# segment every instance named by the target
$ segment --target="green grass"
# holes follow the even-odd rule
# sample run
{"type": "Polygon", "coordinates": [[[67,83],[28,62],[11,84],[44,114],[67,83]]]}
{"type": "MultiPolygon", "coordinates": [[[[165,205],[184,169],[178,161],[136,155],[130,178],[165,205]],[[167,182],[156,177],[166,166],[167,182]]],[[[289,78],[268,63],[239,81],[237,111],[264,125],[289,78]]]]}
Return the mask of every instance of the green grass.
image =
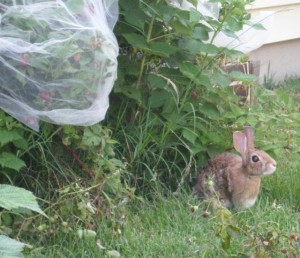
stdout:
{"type": "Polygon", "coordinates": [[[300,78],[298,77],[287,77],[285,80],[277,84],[271,79],[270,83],[266,83],[264,86],[269,89],[276,90],[283,90],[289,94],[294,99],[299,103],[300,99],[300,78]]]}
{"type": "Polygon", "coordinates": [[[155,202],[135,205],[128,207],[122,211],[117,211],[114,217],[100,221],[97,230],[97,238],[93,240],[81,240],[74,234],[61,234],[47,241],[35,244],[38,246],[42,244],[43,248],[33,250],[28,257],[107,257],[107,250],[117,250],[124,257],[218,257],[225,255],[232,257],[244,257],[243,255],[256,254],[255,246],[273,257],[280,256],[280,250],[285,247],[291,249],[291,242],[286,239],[291,233],[300,232],[299,214],[289,207],[283,204],[281,208],[272,208],[272,201],[262,198],[254,208],[248,211],[233,213],[232,217],[236,226],[240,228],[240,232],[232,236],[232,241],[228,250],[222,250],[219,237],[217,237],[217,231],[222,227],[219,218],[211,216],[205,219],[201,214],[202,210],[192,213],[190,207],[184,201],[173,198],[160,199],[155,202]],[[263,242],[271,242],[272,237],[277,245],[270,251],[263,242]],[[100,239],[101,245],[107,249],[102,250],[97,247],[96,239],[100,239]]]}
{"type": "Polygon", "coordinates": [[[300,166],[295,166],[286,155],[286,162],[279,162],[278,170],[274,174],[263,179],[263,188],[257,203],[253,208],[245,211],[236,211],[211,214],[207,217],[203,215],[203,206],[188,193],[181,193],[177,196],[162,196],[157,192],[153,201],[133,201],[126,205],[120,205],[99,217],[96,229],[97,235],[95,239],[79,239],[75,229],[66,234],[62,232],[48,238],[42,237],[34,243],[34,248],[27,257],[108,257],[108,251],[116,250],[124,257],[243,257],[284,257],[283,252],[287,252],[290,258],[294,253],[298,258],[300,246],[298,239],[294,240],[300,233],[299,201],[300,195],[300,178],[298,174],[300,166]],[[232,241],[226,248],[222,248],[221,240],[226,240],[229,235],[232,241]],[[105,249],[101,249],[96,245],[98,240],[105,249]],[[195,212],[191,211],[194,206],[200,207],[195,212]],[[231,232],[228,236],[227,232],[231,232]]]}
{"type": "Polygon", "coordinates": [[[281,83],[274,87],[277,88],[281,88],[289,92],[290,93],[300,93],[300,78],[298,77],[288,77],[281,83]]]}
{"type": "MultiPolygon", "coordinates": [[[[134,198],[126,204],[120,204],[103,211],[97,218],[95,224],[92,220],[87,222],[96,233],[96,238],[78,238],[77,232],[80,223],[73,218],[75,214],[70,214],[69,231],[58,225],[54,234],[40,233],[35,228],[30,236],[28,231],[20,235],[20,240],[33,245],[32,249],[26,249],[26,258],[88,257],[118,257],[116,256],[109,256],[109,252],[115,250],[123,257],[133,258],[150,257],[176,258],[181,257],[267,257],[300,257],[300,170],[299,153],[288,151],[282,151],[276,158],[278,165],[277,171],[273,175],[263,178],[261,193],[255,206],[248,210],[242,211],[234,211],[221,210],[207,216],[202,205],[191,196],[191,189],[185,184],[186,190],[175,196],[170,193],[162,195],[166,191],[154,190],[160,187],[160,183],[152,173],[154,165],[149,163],[152,159],[152,149],[145,149],[142,140],[146,140],[142,134],[139,142],[132,142],[134,153],[140,153],[145,156],[149,155],[149,161],[139,165],[140,159],[139,155],[134,159],[135,165],[146,174],[141,179],[145,181],[146,175],[150,175],[152,187],[147,188],[148,192],[144,195],[152,199],[141,201],[134,198]]],[[[294,97],[296,104],[300,96],[300,79],[288,79],[275,90],[283,90],[294,97]]],[[[172,160],[169,171],[173,173],[177,168],[176,162],[172,160]]],[[[162,158],[157,156],[155,161],[166,163],[162,158]]],[[[87,201],[88,197],[79,197],[78,201],[87,201]]],[[[46,163],[48,168],[52,169],[51,164],[46,163]]],[[[62,218],[68,220],[68,215],[62,218]]],[[[62,167],[61,172],[66,172],[62,167]]]]}

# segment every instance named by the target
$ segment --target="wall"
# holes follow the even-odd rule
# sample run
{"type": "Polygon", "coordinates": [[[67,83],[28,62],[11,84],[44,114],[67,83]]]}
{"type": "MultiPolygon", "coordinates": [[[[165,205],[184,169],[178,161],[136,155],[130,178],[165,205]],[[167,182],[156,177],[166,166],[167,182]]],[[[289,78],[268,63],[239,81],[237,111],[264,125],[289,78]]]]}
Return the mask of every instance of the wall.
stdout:
{"type": "Polygon", "coordinates": [[[300,0],[257,0],[248,10],[254,16],[258,14],[262,11],[270,11],[274,12],[272,15],[272,25],[269,29],[267,38],[263,46],[249,54],[250,58],[255,64],[255,69],[259,75],[259,81],[263,82],[266,77],[272,77],[272,79],[278,82],[284,80],[286,76],[300,76],[300,0]]]}

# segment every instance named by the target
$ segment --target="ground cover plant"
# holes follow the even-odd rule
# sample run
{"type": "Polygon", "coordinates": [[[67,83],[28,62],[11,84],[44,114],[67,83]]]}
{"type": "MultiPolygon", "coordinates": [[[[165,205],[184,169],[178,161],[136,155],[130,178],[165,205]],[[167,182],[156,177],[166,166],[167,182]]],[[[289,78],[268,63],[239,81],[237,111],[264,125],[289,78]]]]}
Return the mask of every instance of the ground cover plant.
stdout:
{"type": "Polygon", "coordinates": [[[0,154],[8,152],[15,156],[22,166],[12,174],[2,170],[2,181],[29,189],[39,198],[39,202],[48,218],[32,213],[21,215],[17,212],[1,211],[1,229],[3,233],[28,244],[23,253],[27,257],[282,257],[297,257],[299,253],[299,178],[297,174],[299,169],[299,103],[296,98],[297,86],[289,81],[280,86],[268,89],[255,84],[255,76],[235,72],[225,73],[220,66],[227,60],[241,61],[247,59],[241,52],[214,45],[213,39],[220,30],[232,35],[250,20],[244,6],[253,1],[220,1],[223,6],[219,20],[214,20],[194,10],[182,10],[171,6],[164,1],[120,0],[120,18],[115,30],[120,46],[118,79],[111,97],[111,105],[105,123],[89,127],[57,126],[42,123],[40,133],[32,132],[6,116],[1,125],[4,131],[10,131],[12,124],[19,133],[25,148],[13,139],[0,150],[0,154]],[[263,188],[258,202],[251,210],[242,211],[219,209],[213,214],[191,196],[191,189],[199,168],[210,157],[220,152],[232,150],[232,131],[242,128],[246,123],[256,129],[256,146],[266,151],[278,161],[278,168],[274,175],[263,180],[263,188]],[[242,81],[252,92],[250,101],[241,105],[239,97],[235,95],[229,85],[232,80],[242,81]]]}

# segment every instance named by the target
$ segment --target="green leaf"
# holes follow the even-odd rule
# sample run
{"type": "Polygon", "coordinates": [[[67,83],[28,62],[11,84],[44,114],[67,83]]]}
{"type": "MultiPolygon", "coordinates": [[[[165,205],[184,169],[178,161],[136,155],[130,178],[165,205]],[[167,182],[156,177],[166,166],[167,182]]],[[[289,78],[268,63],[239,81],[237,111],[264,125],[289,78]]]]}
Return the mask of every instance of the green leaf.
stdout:
{"type": "Polygon", "coordinates": [[[266,28],[260,23],[254,23],[251,21],[247,21],[244,23],[248,25],[252,28],[258,30],[266,30],[266,28]]]}
{"type": "Polygon", "coordinates": [[[13,145],[18,148],[24,150],[26,150],[28,147],[28,143],[26,139],[25,138],[21,138],[23,139],[13,141],[13,145]]]}
{"type": "Polygon", "coordinates": [[[25,244],[15,240],[3,235],[0,235],[0,257],[7,258],[22,258],[24,257],[22,253],[25,244]]]}
{"type": "Polygon", "coordinates": [[[1,129],[0,130],[0,142],[1,146],[3,146],[8,143],[20,140],[24,139],[22,137],[22,136],[17,133],[18,132],[13,131],[9,131],[1,129]]]}
{"type": "Polygon", "coordinates": [[[130,44],[134,47],[142,49],[148,49],[147,42],[144,36],[134,33],[129,33],[127,34],[123,34],[124,37],[127,41],[130,44]]]}
{"type": "Polygon", "coordinates": [[[201,106],[200,107],[200,112],[207,117],[213,120],[219,120],[221,117],[220,113],[216,106],[213,104],[209,103],[205,103],[201,106]]]}
{"type": "Polygon", "coordinates": [[[237,71],[233,71],[229,73],[231,74],[229,75],[233,78],[232,79],[244,82],[245,83],[253,83],[256,79],[257,77],[255,75],[251,74],[245,74],[241,72],[237,71]]]}
{"type": "Polygon", "coordinates": [[[101,128],[98,128],[98,131],[95,132],[92,127],[87,127],[84,129],[84,133],[82,139],[82,145],[86,147],[99,146],[102,142],[104,140],[101,134],[101,128]]]}
{"type": "Polygon", "coordinates": [[[140,71],[140,63],[136,62],[134,62],[126,56],[120,56],[118,57],[119,67],[119,71],[118,78],[120,75],[120,70],[124,70],[125,71],[127,75],[131,75],[138,76],[140,71]]]}
{"type": "Polygon", "coordinates": [[[151,108],[157,108],[162,106],[168,101],[172,101],[170,100],[171,94],[164,90],[156,90],[152,92],[150,97],[149,100],[149,104],[151,108]]]}
{"type": "Polygon", "coordinates": [[[147,76],[147,80],[149,83],[149,87],[150,85],[151,89],[166,89],[166,88],[168,84],[168,82],[164,79],[160,77],[155,75],[156,74],[151,74],[147,76]]]}
{"type": "Polygon", "coordinates": [[[203,147],[199,142],[195,142],[194,144],[190,143],[192,144],[188,144],[189,148],[191,151],[193,155],[195,155],[206,150],[207,149],[203,147]]]}
{"type": "Polygon", "coordinates": [[[190,17],[189,21],[192,23],[197,23],[195,24],[199,23],[200,20],[203,19],[203,15],[196,9],[190,9],[190,17]]]}
{"type": "Polygon", "coordinates": [[[162,57],[168,57],[173,54],[177,52],[180,49],[178,48],[173,46],[167,43],[163,42],[150,42],[148,51],[149,51],[153,54],[158,55],[162,57]]]}
{"type": "Polygon", "coordinates": [[[122,185],[120,177],[120,172],[116,172],[112,174],[111,175],[106,177],[103,186],[103,191],[107,194],[118,194],[122,189],[122,185]]]}
{"type": "Polygon", "coordinates": [[[147,43],[146,39],[144,36],[134,33],[129,33],[127,34],[123,34],[124,37],[127,41],[130,44],[134,47],[144,50],[153,54],[158,55],[164,57],[168,57],[172,54],[176,53],[178,50],[178,48],[164,42],[159,42],[153,41],[149,43],[147,43]]]}
{"type": "Polygon", "coordinates": [[[140,90],[136,88],[132,87],[128,86],[130,87],[115,87],[114,90],[115,93],[121,93],[128,97],[128,98],[133,99],[139,103],[143,102],[142,101],[142,95],[140,90]]]}
{"type": "Polygon", "coordinates": [[[200,54],[206,54],[215,55],[219,53],[221,49],[212,44],[204,44],[204,43],[200,41],[195,39],[190,39],[186,38],[179,41],[179,46],[184,49],[195,55],[200,54]]]}
{"type": "Polygon", "coordinates": [[[233,103],[229,103],[231,109],[233,113],[236,118],[244,114],[244,110],[237,105],[233,103]]]}
{"type": "Polygon", "coordinates": [[[181,63],[179,67],[182,74],[190,79],[195,83],[199,85],[204,85],[202,86],[210,87],[210,81],[208,77],[200,72],[200,67],[189,63],[181,63]]]}
{"type": "Polygon", "coordinates": [[[5,168],[9,168],[15,170],[15,171],[19,171],[22,168],[26,166],[25,162],[17,157],[16,155],[6,152],[4,152],[0,154],[0,163],[1,167],[5,168]]]}
{"type": "Polygon", "coordinates": [[[147,17],[138,5],[139,5],[138,1],[127,0],[125,4],[125,1],[120,1],[120,6],[121,4],[125,11],[125,15],[124,16],[126,21],[130,24],[142,30],[143,31],[144,30],[144,26],[147,19],[147,17]]]}
{"type": "MultiPolygon", "coordinates": [[[[134,10],[130,11],[130,13],[131,14],[126,16],[126,21],[131,24],[135,26],[143,31],[144,29],[146,18],[147,17],[142,14],[144,13],[137,13],[134,10]]],[[[129,13],[129,11],[126,12],[129,13]]]]}
{"type": "Polygon", "coordinates": [[[219,48],[212,44],[208,43],[209,44],[200,43],[199,46],[199,52],[202,53],[213,55],[217,54],[221,52],[219,48]]]}
{"type": "Polygon", "coordinates": [[[172,22],[172,26],[173,28],[176,32],[176,33],[180,34],[184,36],[190,36],[192,33],[191,28],[189,28],[189,27],[185,25],[181,22],[177,20],[176,20],[172,22]]]}
{"type": "Polygon", "coordinates": [[[234,17],[228,17],[227,20],[227,22],[231,30],[236,31],[237,31],[241,30],[243,26],[243,22],[234,17]]]}
{"type": "Polygon", "coordinates": [[[182,134],[184,138],[193,144],[194,144],[196,139],[197,139],[198,135],[195,132],[188,128],[183,128],[182,134]]]}
{"type": "Polygon", "coordinates": [[[204,41],[209,39],[209,28],[208,28],[201,24],[197,24],[199,25],[196,25],[193,31],[192,37],[195,39],[202,40],[204,41]]]}
{"type": "Polygon", "coordinates": [[[225,230],[224,228],[220,234],[222,247],[225,251],[229,249],[231,244],[231,237],[225,230]]]}
{"type": "MultiPolygon", "coordinates": [[[[163,2],[165,1],[156,1],[159,3],[154,3],[154,1],[153,0],[151,4],[149,0],[147,4],[149,8],[148,11],[150,11],[151,14],[157,16],[161,18],[163,18],[164,22],[168,23],[169,19],[174,16],[174,10],[176,10],[176,9],[165,3],[163,2]],[[167,17],[164,16],[166,15],[167,17]],[[164,19],[167,18],[166,20],[164,19]]],[[[121,0],[120,2],[122,2],[121,0]]]]}
{"type": "Polygon", "coordinates": [[[10,210],[14,209],[23,208],[31,210],[43,215],[46,216],[45,214],[40,208],[36,200],[36,197],[29,191],[25,189],[9,185],[1,184],[0,185],[0,207],[10,210]]]}
{"type": "Polygon", "coordinates": [[[227,75],[220,72],[215,72],[211,78],[212,83],[213,83],[222,87],[226,87],[230,85],[231,81],[227,75]]]}

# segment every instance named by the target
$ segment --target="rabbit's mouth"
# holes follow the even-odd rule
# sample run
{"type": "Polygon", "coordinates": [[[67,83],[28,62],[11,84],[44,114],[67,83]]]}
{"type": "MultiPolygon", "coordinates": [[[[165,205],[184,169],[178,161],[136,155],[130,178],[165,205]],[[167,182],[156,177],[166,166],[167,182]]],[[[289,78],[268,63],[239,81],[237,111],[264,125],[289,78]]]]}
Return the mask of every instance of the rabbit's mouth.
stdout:
{"type": "Polygon", "coordinates": [[[276,168],[276,163],[269,163],[266,165],[266,169],[263,171],[263,175],[269,175],[275,172],[276,168]]]}

